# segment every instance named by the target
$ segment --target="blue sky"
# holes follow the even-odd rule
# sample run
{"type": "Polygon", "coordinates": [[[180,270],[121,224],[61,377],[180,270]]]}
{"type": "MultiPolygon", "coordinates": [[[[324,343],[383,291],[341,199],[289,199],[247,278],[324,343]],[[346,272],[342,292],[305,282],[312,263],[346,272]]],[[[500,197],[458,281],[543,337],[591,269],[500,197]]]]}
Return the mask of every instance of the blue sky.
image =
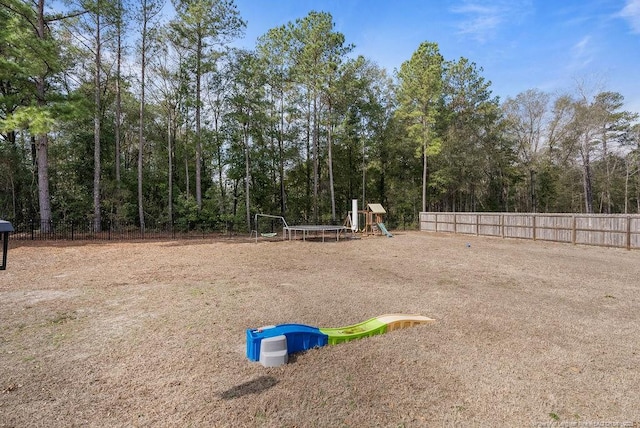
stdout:
{"type": "Polygon", "coordinates": [[[492,82],[493,93],[503,99],[529,89],[536,88],[552,93],[573,90],[576,81],[585,81],[592,85],[599,82],[600,89],[620,92],[626,99],[625,109],[640,113],[640,0],[324,0],[235,0],[241,15],[247,22],[245,37],[239,44],[252,49],[258,37],[275,27],[305,16],[312,10],[332,13],[337,30],[345,35],[347,43],[355,44],[354,54],[361,54],[392,72],[409,59],[422,41],[437,42],[445,59],[452,60],[464,56],[484,69],[483,76],[492,82]]]}

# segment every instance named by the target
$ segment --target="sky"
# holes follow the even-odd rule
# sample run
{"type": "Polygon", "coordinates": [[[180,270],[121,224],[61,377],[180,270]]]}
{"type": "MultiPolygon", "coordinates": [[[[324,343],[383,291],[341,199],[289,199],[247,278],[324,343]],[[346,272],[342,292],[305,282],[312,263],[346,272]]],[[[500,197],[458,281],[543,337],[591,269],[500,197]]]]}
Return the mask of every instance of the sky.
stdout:
{"type": "Polygon", "coordinates": [[[408,59],[423,41],[436,42],[446,61],[465,57],[483,69],[482,76],[491,81],[493,94],[504,100],[532,88],[552,93],[574,92],[578,81],[591,92],[604,90],[619,92],[625,97],[625,109],[640,113],[640,0],[234,0],[247,26],[244,38],[234,44],[253,49],[258,38],[270,29],[304,17],[311,11],[328,12],[333,16],[336,31],[343,33],[347,43],[354,44],[353,55],[362,55],[393,73],[408,59]]]}

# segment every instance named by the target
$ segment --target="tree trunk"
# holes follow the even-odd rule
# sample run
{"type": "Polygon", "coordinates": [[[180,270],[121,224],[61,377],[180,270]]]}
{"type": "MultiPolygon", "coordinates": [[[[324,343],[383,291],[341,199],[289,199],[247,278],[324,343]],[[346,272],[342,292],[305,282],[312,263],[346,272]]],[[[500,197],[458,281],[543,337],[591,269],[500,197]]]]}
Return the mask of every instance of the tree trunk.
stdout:
{"type": "Polygon", "coordinates": [[[312,103],[310,98],[308,98],[307,103],[306,126],[306,166],[305,170],[306,176],[305,191],[306,195],[305,212],[305,220],[308,220],[309,216],[309,212],[313,210],[311,206],[310,207],[312,197],[311,184],[311,165],[312,161],[311,140],[312,139],[311,108],[312,103]]]}
{"type": "Polygon", "coordinates": [[[329,119],[327,141],[328,139],[328,164],[329,182],[331,203],[332,215],[332,222],[336,222],[336,212],[335,195],[333,174],[332,157],[332,134],[331,111],[331,107],[329,104],[328,114],[329,119]]]}
{"type": "MultiPolygon", "coordinates": [[[[611,189],[611,178],[612,174],[609,156],[608,155],[608,146],[607,142],[606,127],[602,133],[602,148],[603,152],[602,155],[604,160],[605,166],[605,180],[603,193],[603,197],[604,213],[610,214],[612,210],[611,189]]],[[[601,208],[601,212],[603,211],[601,208]]]]}
{"type": "Polygon", "coordinates": [[[427,193],[428,171],[428,162],[427,151],[428,147],[429,135],[428,123],[424,117],[422,120],[422,126],[424,130],[424,134],[423,136],[424,140],[422,150],[423,160],[422,183],[422,212],[427,212],[427,193]]]}
{"type": "Polygon", "coordinates": [[[138,147],[138,202],[138,212],[141,232],[144,234],[145,230],[145,225],[143,201],[143,163],[144,141],[144,124],[145,102],[145,83],[146,61],[146,57],[147,27],[148,19],[146,15],[147,11],[146,12],[147,1],[143,0],[143,13],[141,49],[141,92],[139,110],[139,124],[138,147]]]}
{"type": "Polygon", "coordinates": [[[588,215],[593,213],[593,191],[591,177],[590,156],[588,151],[583,151],[583,188],[585,200],[585,211],[588,215]]]}
{"type": "MultiPolygon", "coordinates": [[[[278,157],[279,153],[276,149],[276,144],[279,148],[279,138],[277,135],[277,127],[274,123],[272,130],[270,124],[269,134],[270,166],[271,182],[273,186],[271,192],[271,205],[274,207],[280,204],[279,181],[279,162],[278,157]]],[[[276,103],[273,97],[271,99],[272,110],[269,111],[268,116],[270,119],[276,116],[276,103]]]]}
{"type": "MultiPolygon", "coordinates": [[[[115,145],[115,173],[117,188],[120,189],[121,181],[121,166],[120,162],[121,142],[122,103],[121,96],[121,77],[122,55],[122,23],[123,11],[122,0],[118,0],[118,5],[117,31],[116,74],[116,94],[115,117],[115,127],[114,131],[115,145]]],[[[120,196],[118,191],[118,193],[118,199],[120,196]]]]}
{"type": "Polygon", "coordinates": [[[250,167],[249,144],[248,125],[244,125],[244,133],[243,137],[244,141],[245,157],[245,201],[247,229],[249,231],[251,231],[251,224],[250,201],[250,167]]]}
{"type": "Polygon", "coordinates": [[[185,166],[184,164],[185,170],[185,192],[187,199],[190,195],[190,180],[189,159],[188,154],[190,151],[188,145],[188,139],[187,134],[184,139],[184,150],[185,156],[184,154],[185,166]]]}
{"type": "Polygon", "coordinates": [[[12,207],[12,218],[17,220],[17,207],[16,209],[17,203],[16,188],[14,178],[12,174],[8,176],[11,191],[12,207]]]}
{"type": "Polygon", "coordinates": [[[233,183],[232,195],[233,194],[232,214],[234,221],[231,222],[231,226],[229,230],[230,232],[233,231],[234,227],[235,219],[237,215],[238,205],[238,201],[239,193],[238,195],[239,187],[239,180],[234,178],[233,183]]]}
{"type": "Polygon", "coordinates": [[[319,200],[318,196],[319,184],[319,149],[318,145],[319,135],[318,112],[317,103],[317,97],[314,92],[313,99],[313,135],[312,139],[313,151],[313,220],[317,225],[319,218],[319,200]]]}
{"type": "Polygon", "coordinates": [[[101,143],[100,139],[101,131],[101,90],[100,86],[101,82],[100,76],[101,60],[101,31],[100,0],[97,3],[96,21],[95,46],[96,51],[95,58],[95,63],[94,100],[95,104],[94,109],[94,177],[93,188],[94,222],[94,232],[101,232],[100,180],[101,172],[101,143]]]}
{"type": "Polygon", "coordinates": [[[362,138],[362,192],[362,204],[361,206],[363,210],[365,209],[366,205],[366,157],[365,159],[366,154],[366,150],[365,139],[363,135],[362,138]]]}
{"type": "Polygon", "coordinates": [[[51,220],[52,221],[51,212],[49,186],[48,171],[48,136],[45,134],[37,137],[37,158],[38,180],[38,189],[41,227],[43,232],[49,232],[51,220]]]}
{"type": "Polygon", "coordinates": [[[281,216],[285,217],[287,204],[286,203],[286,195],[284,181],[284,90],[282,90],[280,94],[280,128],[278,145],[279,153],[279,176],[280,200],[281,216]]]}
{"type": "Polygon", "coordinates": [[[537,204],[536,185],[536,171],[530,167],[529,171],[530,179],[530,194],[531,208],[531,212],[536,213],[538,210],[537,204]]]}
{"type": "Polygon", "coordinates": [[[202,42],[202,37],[198,34],[196,57],[196,136],[196,157],[195,161],[196,199],[198,210],[202,209],[202,199],[201,176],[202,156],[201,133],[201,78],[202,42]]]}
{"type": "Polygon", "coordinates": [[[219,140],[218,130],[216,124],[216,159],[217,163],[218,177],[220,196],[220,210],[221,214],[226,214],[226,202],[225,204],[226,195],[225,184],[223,180],[223,160],[222,145],[219,140]]]}
{"type": "Polygon", "coordinates": [[[427,190],[428,168],[428,162],[426,150],[426,141],[423,150],[423,161],[422,184],[422,212],[427,212],[427,190]]]}
{"type": "Polygon", "coordinates": [[[168,213],[169,221],[172,228],[173,225],[173,121],[174,111],[172,107],[168,107],[167,128],[167,134],[168,166],[168,213]]]}
{"type": "Polygon", "coordinates": [[[628,214],[629,191],[629,182],[631,171],[632,166],[630,160],[627,156],[625,164],[626,168],[625,180],[624,191],[624,214],[628,214]]]}
{"type": "Polygon", "coordinates": [[[214,117],[214,127],[215,149],[215,157],[218,180],[218,185],[220,194],[219,203],[220,214],[226,214],[226,195],[225,184],[223,181],[223,148],[220,139],[220,118],[221,114],[219,106],[215,108],[213,113],[214,117]]]}
{"type": "MultiPolygon", "coordinates": [[[[37,158],[38,180],[38,192],[40,216],[42,231],[47,233],[50,229],[50,224],[52,219],[51,212],[48,171],[48,136],[44,134],[37,136],[37,158]]],[[[46,77],[48,70],[36,77],[36,96],[38,106],[42,108],[46,107],[46,77]]],[[[45,30],[44,7],[44,0],[38,0],[37,32],[38,38],[44,41],[47,37],[45,30]]]]}

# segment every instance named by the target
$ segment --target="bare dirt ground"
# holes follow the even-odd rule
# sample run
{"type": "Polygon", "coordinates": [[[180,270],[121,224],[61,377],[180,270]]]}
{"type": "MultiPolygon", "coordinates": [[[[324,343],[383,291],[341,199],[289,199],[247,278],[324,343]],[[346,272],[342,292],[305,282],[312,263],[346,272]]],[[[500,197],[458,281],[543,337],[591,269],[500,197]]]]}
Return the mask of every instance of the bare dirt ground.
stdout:
{"type": "Polygon", "coordinates": [[[409,232],[388,239],[382,237],[334,242],[296,242],[188,241],[27,245],[13,241],[6,272],[0,270],[0,427],[136,426],[353,426],[640,426],[640,252],[537,242],[409,232]],[[317,349],[293,356],[288,365],[268,369],[245,358],[245,329],[290,322],[326,327],[350,325],[378,315],[395,312],[420,314],[435,318],[436,322],[344,344],[317,349]]]}

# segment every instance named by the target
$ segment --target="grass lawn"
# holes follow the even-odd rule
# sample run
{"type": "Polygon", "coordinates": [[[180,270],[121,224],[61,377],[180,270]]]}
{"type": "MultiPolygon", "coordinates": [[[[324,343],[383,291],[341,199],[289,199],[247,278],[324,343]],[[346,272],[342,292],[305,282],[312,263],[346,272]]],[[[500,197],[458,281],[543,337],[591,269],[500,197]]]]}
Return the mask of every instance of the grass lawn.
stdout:
{"type": "Polygon", "coordinates": [[[640,426],[640,252],[530,241],[399,231],[392,239],[381,237],[327,242],[220,240],[114,243],[27,243],[11,241],[7,270],[0,273],[0,427],[137,426],[351,426],[562,426],[562,422],[598,426],[640,426]],[[414,313],[434,318],[437,322],[293,355],[287,365],[268,369],[245,358],[245,330],[270,324],[300,323],[323,327],[347,326],[385,313],[414,313]]]}

